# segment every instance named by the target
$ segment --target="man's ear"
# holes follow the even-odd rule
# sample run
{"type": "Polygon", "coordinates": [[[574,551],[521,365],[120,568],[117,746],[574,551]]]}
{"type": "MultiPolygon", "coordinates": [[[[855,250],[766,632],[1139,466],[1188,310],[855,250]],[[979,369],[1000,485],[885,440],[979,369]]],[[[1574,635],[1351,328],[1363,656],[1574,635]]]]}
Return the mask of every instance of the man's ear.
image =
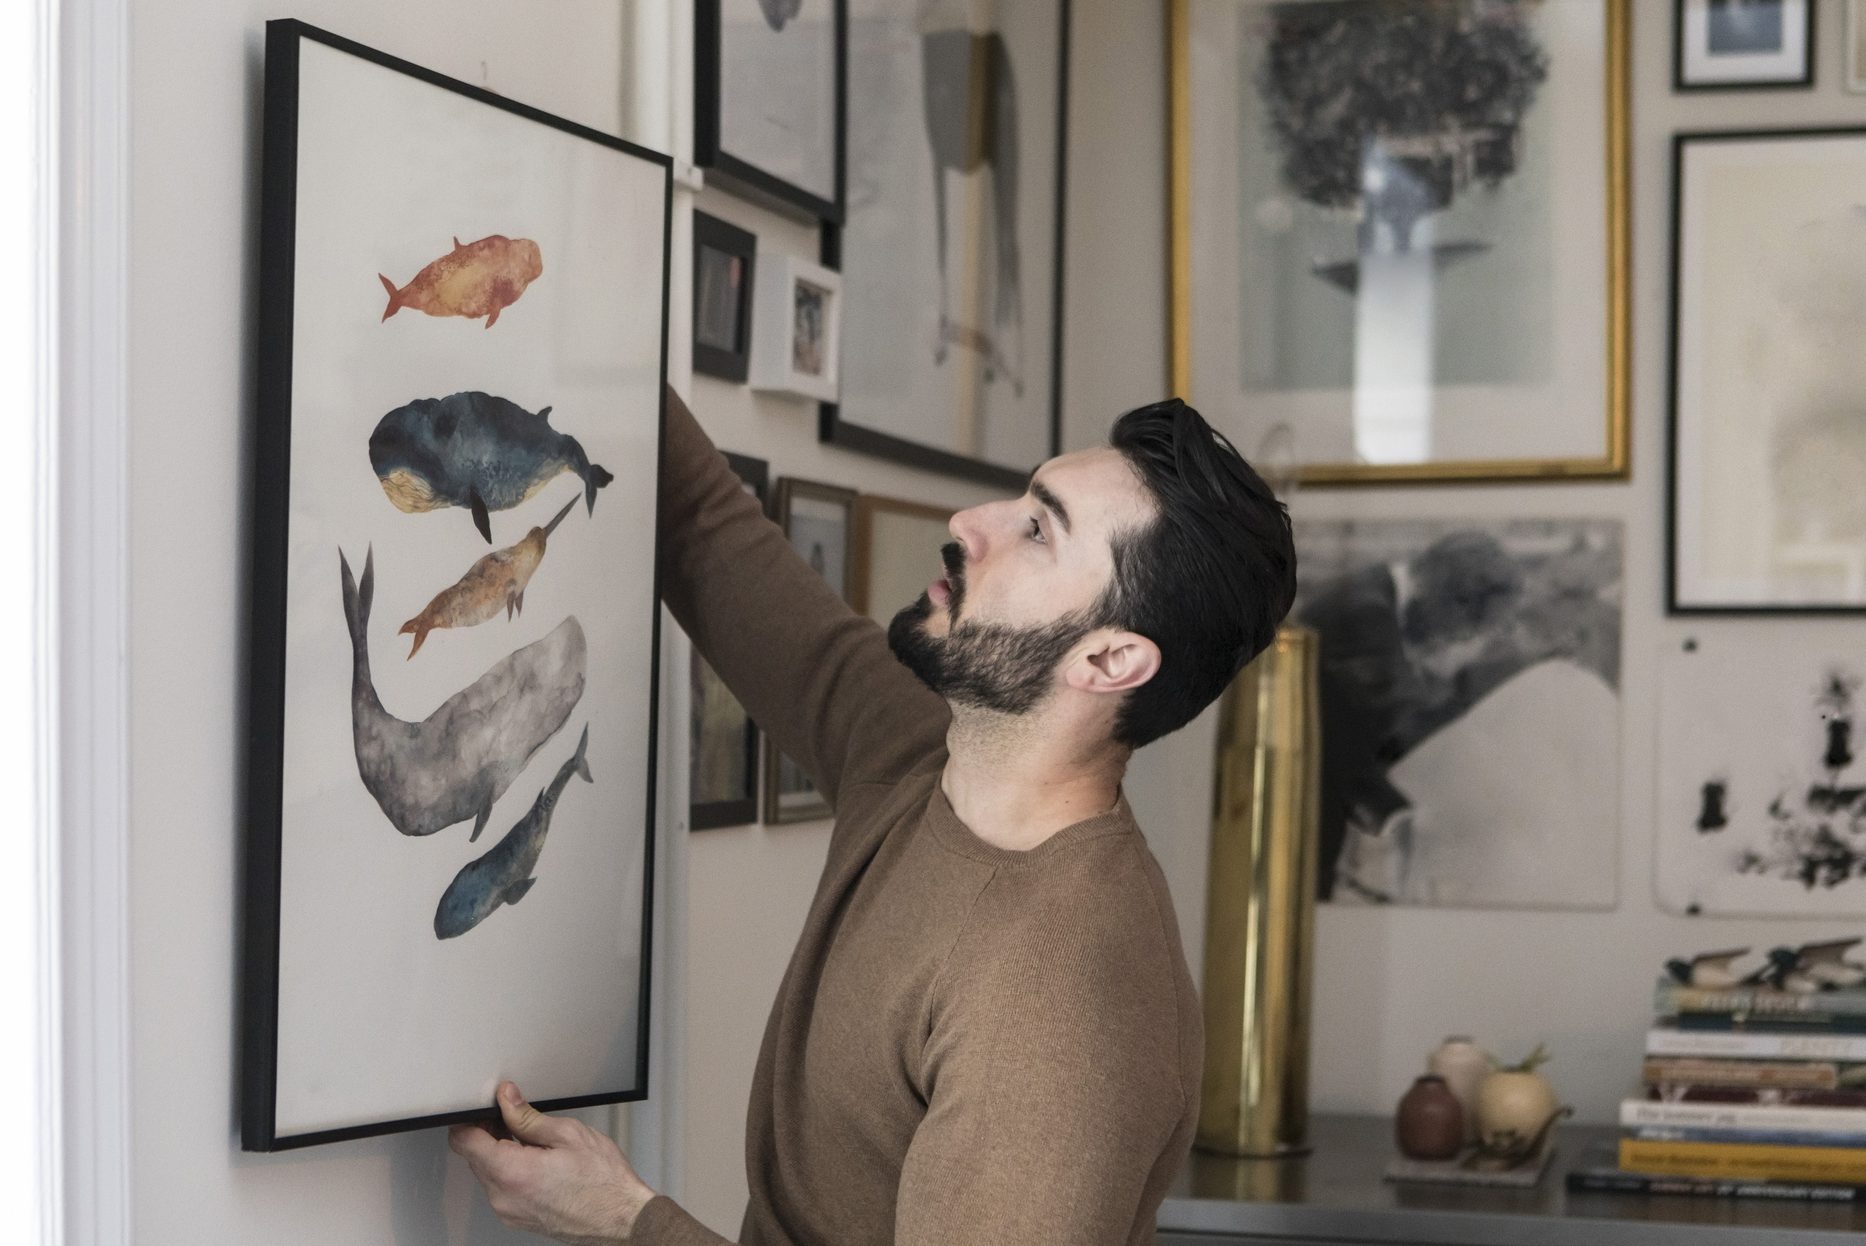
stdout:
{"type": "Polygon", "coordinates": [[[1066,678],[1068,685],[1079,690],[1098,693],[1117,693],[1126,692],[1145,684],[1158,672],[1161,658],[1157,645],[1145,637],[1130,631],[1110,629],[1099,631],[1086,638],[1076,660],[1067,665],[1066,678]]]}

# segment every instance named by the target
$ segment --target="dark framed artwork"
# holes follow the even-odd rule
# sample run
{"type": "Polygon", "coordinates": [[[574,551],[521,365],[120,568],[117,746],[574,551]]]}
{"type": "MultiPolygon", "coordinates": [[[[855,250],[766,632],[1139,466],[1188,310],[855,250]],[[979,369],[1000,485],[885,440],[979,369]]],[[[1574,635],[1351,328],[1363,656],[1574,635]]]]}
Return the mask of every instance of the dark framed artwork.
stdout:
{"type": "MultiPolygon", "coordinates": [[[[856,492],[849,489],[785,476],[776,483],[774,517],[799,555],[828,582],[838,595],[848,600],[851,578],[851,538],[856,492]]],[[[767,736],[764,749],[763,822],[770,826],[828,818],[832,810],[803,769],[779,750],[767,736]]]]}
{"type": "Polygon", "coordinates": [[[1811,87],[1814,80],[1815,15],[1818,5],[1811,0],[1675,0],[1673,87],[1678,91],[1811,87]]]}
{"type": "MultiPolygon", "coordinates": [[[[758,819],[758,753],[760,732],[756,724],[696,647],[691,653],[691,697],[689,826],[694,831],[752,824],[758,819]]],[[[768,463],[759,459],[724,451],[724,455],[749,492],[764,508],[768,506],[768,463]]]]}
{"type": "Polygon", "coordinates": [[[697,210],[693,214],[693,366],[696,371],[740,384],[747,380],[752,347],[752,315],[757,245],[757,235],[697,210]]]}
{"type": "Polygon", "coordinates": [[[844,274],[843,371],[839,399],[820,409],[821,440],[931,470],[1015,488],[1059,446],[1064,201],[1070,5],[1067,0],[1022,0],[989,8],[990,22],[968,19],[965,6],[856,5],[849,20],[847,221],[824,230],[823,261],[844,274]]]}
{"type": "Polygon", "coordinates": [[[696,76],[695,161],[727,189],[791,213],[825,221],[841,221],[844,210],[844,156],[843,125],[847,0],[697,0],[695,7],[696,76]]]}
{"type": "Polygon", "coordinates": [[[1860,187],[1866,184],[1866,128],[1688,133],[1675,136],[1668,478],[1667,605],[1671,613],[1837,613],[1866,611],[1866,426],[1855,415],[1866,370],[1856,346],[1866,332],[1866,216],[1859,211],[1860,187]]]}
{"type": "Polygon", "coordinates": [[[1624,478],[1629,464],[1629,30],[1633,0],[1307,0],[1169,0],[1171,390],[1207,413],[1247,457],[1284,442],[1302,483],[1331,485],[1624,478]]]}
{"type": "Polygon", "coordinates": [[[851,606],[886,627],[900,609],[914,603],[932,582],[944,574],[940,550],[953,540],[949,526],[957,509],[865,493],[856,500],[852,563],[851,606]]]}
{"type": "Polygon", "coordinates": [[[275,1150],[485,1117],[497,1079],[512,1076],[547,1110],[641,1098],[646,1087],[659,607],[653,554],[666,366],[671,164],[659,155],[291,20],[267,23],[249,709],[241,1133],[245,1149],[275,1150]]]}
{"type": "Polygon", "coordinates": [[[1497,522],[1442,520],[1301,523],[1295,528],[1300,590],[1291,617],[1318,633],[1322,758],[1318,882],[1321,899],[1338,902],[1458,907],[1583,909],[1612,907],[1617,890],[1623,529],[1619,521],[1578,518],[1497,522]]]}

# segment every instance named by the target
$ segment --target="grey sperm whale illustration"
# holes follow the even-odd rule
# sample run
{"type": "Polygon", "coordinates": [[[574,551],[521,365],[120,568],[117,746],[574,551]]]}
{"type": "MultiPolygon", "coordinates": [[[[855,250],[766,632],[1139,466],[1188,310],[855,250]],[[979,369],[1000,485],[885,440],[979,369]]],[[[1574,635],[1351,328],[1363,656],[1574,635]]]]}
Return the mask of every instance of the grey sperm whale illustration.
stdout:
{"type": "Polygon", "coordinates": [[[407,836],[426,836],[470,818],[475,821],[470,840],[477,840],[495,804],[539,748],[560,730],[581,697],[585,685],[586,641],[579,621],[570,615],[545,637],[502,658],[465,689],[458,691],[419,723],[392,716],[383,706],[371,676],[367,630],[374,589],[373,548],[368,555],[360,587],[340,550],[344,610],[354,653],[351,702],[356,759],[361,780],[396,829],[407,836]]]}
{"type": "Polygon", "coordinates": [[[503,904],[518,904],[536,881],[533,871],[541,853],[558,800],[573,774],[588,782],[594,782],[586,760],[589,729],[585,725],[576,752],[539,793],[527,814],[490,850],[461,869],[445,891],[435,913],[433,927],[437,939],[454,938],[473,928],[503,904]]]}
{"type": "Polygon", "coordinates": [[[492,542],[489,513],[517,506],[562,472],[574,472],[584,481],[586,506],[592,514],[597,491],[613,481],[612,473],[591,462],[576,438],[550,427],[548,405],[535,414],[506,399],[473,390],[439,398],[420,398],[386,413],[374,428],[368,443],[370,462],[389,500],[403,512],[418,513],[454,506],[467,508],[486,542],[492,542]]]}

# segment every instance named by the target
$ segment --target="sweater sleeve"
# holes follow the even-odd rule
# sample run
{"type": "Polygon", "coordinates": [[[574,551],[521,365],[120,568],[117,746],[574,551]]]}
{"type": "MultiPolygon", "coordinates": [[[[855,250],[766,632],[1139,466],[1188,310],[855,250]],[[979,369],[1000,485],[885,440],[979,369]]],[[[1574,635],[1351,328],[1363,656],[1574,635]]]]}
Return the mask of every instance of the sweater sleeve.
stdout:
{"type": "Polygon", "coordinates": [[[737,1246],[731,1240],[709,1230],[673,1200],[663,1195],[656,1195],[639,1212],[626,1240],[627,1246],[737,1246]]]}
{"type": "Polygon", "coordinates": [[[659,516],[662,597],[700,651],[776,745],[803,768],[830,802],[851,783],[890,780],[942,745],[949,716],[945,703],[896,660],[879,625],[855,613],[795,551],[778,527],[766,519],[680,398],[670,388],[659,516]]]}
{"type": "Polygon", "coordinates": [[[1122,1246],[1153,1239],[1152,1224],[1165,1189],[1190,1147],[1192,1119],[1181,1079],[1182,1026],[1170,981],[1158,958],[1123,934],[1126,914],[1101,909],[1103,936],[1068,914],[1044,913],[1018,948],[997,940],[982,971],[941,989],[952,1001],[935,1009],[926,1067],[927,1110],[910,1144],[900,1182],[895,1227],[896,1246],[1122,1246]]]}

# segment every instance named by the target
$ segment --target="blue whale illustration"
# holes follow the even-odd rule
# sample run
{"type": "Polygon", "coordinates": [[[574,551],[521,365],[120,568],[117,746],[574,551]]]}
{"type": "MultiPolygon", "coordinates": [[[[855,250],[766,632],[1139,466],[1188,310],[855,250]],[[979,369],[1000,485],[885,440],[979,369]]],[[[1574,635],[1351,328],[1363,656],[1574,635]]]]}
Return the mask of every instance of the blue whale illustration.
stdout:
{"type": "Polygon", "coordinates": [[[564,763],[547,787],[541,789],[530,810],[492,849],[460,870],[443,895],[435,913],[433,926],[436,937],[443,940],[456,937],[475,927],[502,904],[518,904],[536,880],[532,873],[540,856],[557,802],[573,774],[593,783],[587,760],[588,729],[585,725],[575,755],[564,763]]]}
{"type": "Polygon", "coordinates": [[[395,828],[406,836],[426,836],[470,818],[475,822],[470,840],[477,840],[493,807],[536,752],[567,722],[585,687],[586,640],[578,619],[569,615],[545,637],[505,656],[418,723],[397,718],[386,710],[372,682],[367,633],[374,586],[372,549],[359,586],[340,550],[344,610],[353,650],[351,703],[356,760],[363,783],[395,828]]]}
{"type": "Polygon", "coordinates": [[[387,413],[378,423],[369,440],[369,459],[389,500],[404,512],[419,513],[452,506],[470,509],[476,527],[488,543],[492,541],[489,512],[516,507],[558,475],[569,470],[584,480],[586,505],[592,514],[596,491],[614,480],[610,472],[590,462],[579,441],[550,427],[548,405],[535,414],[506,399],[474,390],[438,399],[420,398],[387,413]]]}

